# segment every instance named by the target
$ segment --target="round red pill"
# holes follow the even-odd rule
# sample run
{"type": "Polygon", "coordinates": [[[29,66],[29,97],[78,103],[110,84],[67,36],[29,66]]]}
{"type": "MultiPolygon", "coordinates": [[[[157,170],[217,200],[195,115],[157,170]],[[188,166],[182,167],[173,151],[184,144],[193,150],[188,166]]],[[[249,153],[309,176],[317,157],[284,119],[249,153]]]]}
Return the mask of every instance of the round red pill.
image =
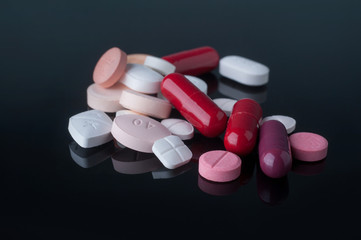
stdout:
{"type": "Polygon", "coordinates": [[[240,155],[246,155],[250,153],[254,148],[257,142],[258,130],[259,122],[262,117],[262,109],[260,105],[255,101],[251,99],[245,98],[237,101],[234,106],[230,117],[228,121],[227,127],[224,139],[224,143],[226,150],[234,153],[240,155]]]}
{"type": "Polygon", "coordinates": [[[207,46],[197,48],[183,51],[162,57],[162,58],[176,66],[176,72],[181,73],[185,75],[200,75],[210,71],[217,67],[219,63],[219,54],[214,48],[207,46]]]}
{"type": "Polygon", "coordinates": [[[215,137],[221,134],[225,130],[227,122],[227,116],[211,99],[188,80],[184,75],[177,73],[172,73],[165,76],[161,84],[161,91],[164,97],[166,97],[170,102],[181,114],[189,122],[202,134],[207,137],[215,137]]]}

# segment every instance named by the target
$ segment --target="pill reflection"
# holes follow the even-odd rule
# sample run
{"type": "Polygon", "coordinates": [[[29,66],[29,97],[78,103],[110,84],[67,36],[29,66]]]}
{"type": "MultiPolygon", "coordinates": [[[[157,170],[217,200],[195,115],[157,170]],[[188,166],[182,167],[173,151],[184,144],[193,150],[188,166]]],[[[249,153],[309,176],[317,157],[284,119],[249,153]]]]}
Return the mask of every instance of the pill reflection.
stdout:
{"type": "Polygon", "coordinates": [[[193,154],[192,159],[192,161],[194,161],[198,162],[200,156],[204,153],[209,151],[218,150],[225,150],[225,148],[222,140],[220,137],[212,138],[208,138],[199,133],[196,133],[193,138],[190,144],[189,145],[187,144],[190,148],[193,154]]]}
{"type": "Polygon", "coordinates": [[[200,175],[198,173],[198,187],[204,192],[210,195],[219,196],[223,196],[230,195],[237,191],[240,186],[239,179],[239,178],[236,179],[230,182],[221,182],[223,183],[217,182],[213,182],[208,180],[204,178],[200,175]]]}
{"type": "Polygon", "coordinates": [[[144,153],[132,150],[133,149],[125,148],[119,150],[111,156],[112,161],[114,170],[120,173],[125,174],[140,174],[144,173],[151,172],[160,168],[163,166],[156,156],[152,153],[144,153]]]}
{"type": "Polygon", "coordinates": [[[69,144],[69,146],[70,154],[73,160],[80,166],[84,168],[90,168],[95,166],[99,164],[109,158],[116,150],[115,146],[113,141],[107,143],[96,147],[90,148],[83,148],[80,146],[74,141],[69,144]]]}
{"type": "Polygon", "coordinates": [[[253,87],[247,86],[236,82],[224,77],[220,77],[218,85],[218,91],[222,94],[230,98],[236,99],[249,98],[254,100],[258,102],[258,103],[262,103],[266,102],[267,98],[267,86],[253,87]]]}
{"type": "Polygon", "coordinates": [[[297,174],[305,176],[311,176],[320,174],[324,169],[325,168],[326,158],[325,159],[315,162],[306,162],[295,159],[293,159],[292,171],[296,173],[297,174]]]}
{"type": "Polygon", "coordinates": [[[168,179],[176,177],[187,172],[193,168],[195,164],[191,162],[188,163],[175,169],[169,169],[164,167],[164,166],[160,168],[155,171],[152,171],[153,180],[154,179],[168,179]]]}
{"type": "Polygon", "coordinates": [[[239,181],[241,186],[243,186],[249,183],[253,176],[254,171],[256,163],[257,157],[257,153],[258,152],[254,151],[252,153],[247,156],[241,158],[242,162],[241,175],[240,173],[239,181]]]}
{"type": "Polygon", "coordinates": [[[257,181],[257,192],[260,199],[265,203],[271,205],[278,205],[284,202],[288,197],[289,191],[289,187],[288,180],[287,176],[280,178],[276,179],[268,177],[263,173],[258,164],[257,167],[257,181]]]}

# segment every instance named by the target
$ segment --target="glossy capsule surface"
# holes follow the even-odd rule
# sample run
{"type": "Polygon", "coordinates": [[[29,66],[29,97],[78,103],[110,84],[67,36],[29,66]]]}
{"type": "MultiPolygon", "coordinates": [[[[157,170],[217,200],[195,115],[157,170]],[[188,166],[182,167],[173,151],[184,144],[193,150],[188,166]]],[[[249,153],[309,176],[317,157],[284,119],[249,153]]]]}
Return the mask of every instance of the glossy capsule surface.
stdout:
{"type": "Polygon", "coordinates": [[[173,73],[165,76],[161,84],[161,91],[164,97],[166,97],[170,102],[181,114],[189,122],[203,135],[207,137],[215,137],[221,134],[225,130],[227,123],[227,116],[211,99],[188,80],[184,75],[177,73],[173,73]]]}
{"type": "Polygon", "coordinates": [[[194,76],[203,74],[208,72],[212,70],[218,66],[219,62],[219,55],[217,51],[213,48],[208,46],[203,46],[205,47],[200,47],[175,53],[161,57],[165,60],[176,66],[175,72],[184,74],[185,75],[194,75],[194,76]]]}
{"type": "Polygon", "coordinates": [[[230,117],[228,121],[227,127],[224,139],[225,148],[229,151],[239,155],[246,155],[250,153],[254,148],[256,144],[258,135],[258,125],[260,120],[262,116],[262,109],[260,105],[255,101],[251,99],[245,98],[237,101],[234,106],[230,117]]]}

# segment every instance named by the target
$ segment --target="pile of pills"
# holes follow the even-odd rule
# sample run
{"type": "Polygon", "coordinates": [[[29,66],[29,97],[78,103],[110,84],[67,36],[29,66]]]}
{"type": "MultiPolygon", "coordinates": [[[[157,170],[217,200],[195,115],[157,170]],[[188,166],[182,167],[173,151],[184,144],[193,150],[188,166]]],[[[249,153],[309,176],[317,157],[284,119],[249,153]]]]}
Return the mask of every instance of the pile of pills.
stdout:
{"type": "Polygon", "coordinates": [[[160,58],[146,54],[127,54],[119,48],[114,47],[105,52],[97,62],[93,75],[94,83],[87,88],[87,104],[92,109],[70,117],[68,128],[70,134],[76,143],[84,148],[93,148],[115,140],[122,146],[143,153],[154,153],[157,162],[167,169],[175,169],[188,164],[194,155],[184,142],[193,138],[195,130],[207,138],[213,138],[224,134],[223,142],[225,150],[216,149],[202,153],[199,158],[198,167],[199,174],[205,179],[215,182],[231,182],[240,176],[243,157],[249,154],[258,146],[259,165],[263,173],[271,178],[282,178],[291,170],[292,158],[308,162],[320,161],[327,156],[328,143],[326,139],[318,134],[307,132],[293,133],[297,124],[293,118],[281,115],[263,117],[262,109],[258,102],[250,98],[234,99],[223,98],[211,99],[207,94],[207,84],[197,76],[211,71],[218,67],[221,76],[244,85],[255,87],[266,85],[269,79],[269,69],[264,65],[240,56],[226,56],[220,59],[218,52],[213,48],[206,46],[176,53],[160,58]],[[184,119],[169,118],[172,111],[178,111],[184,119]],[[114,119],[110,118],[109,113],[115,113],[114,119]]]}

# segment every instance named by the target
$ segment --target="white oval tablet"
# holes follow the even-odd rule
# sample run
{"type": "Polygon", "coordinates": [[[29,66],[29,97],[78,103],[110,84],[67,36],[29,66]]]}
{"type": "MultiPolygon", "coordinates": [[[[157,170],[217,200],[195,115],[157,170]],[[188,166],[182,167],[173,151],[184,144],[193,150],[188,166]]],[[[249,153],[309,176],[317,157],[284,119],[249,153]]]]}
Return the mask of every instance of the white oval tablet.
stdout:
{"type": "Polygon", "coordinates": [[[112,125],[112,121],[110,117],[102,111],[96,110],[90,110],[75,115],[70,118],[68,128],[70,134],[76,143],[77,142],[82,148],[89,148],[101,145],[108,142],[112,140],[112,136],[110,132],[112,125]]]}
{"type": "Polygon", "coordinates": [[[274,116],[269,116],[262,119],[261,124],[261,125],[265,122],[269,120],[277,120],[281,122],[285,127],[287,131],[288,134],[292,133],[295,130],[296,126],[296,120],[291,117],[287,116],[279,115],[272,115],[274,116]]]}
{"type": "Polygon", "coordinates": [[[127,64],[125,72],[119,81],[128,87],[136,91],[148,94],[154,94],[160,92],[160,86],[163,76],[159,73],[143,65],[137,64],[127,64]]]}
{"type": "Polygon", "coordinates": [[[226,98],[215,98],[217,99],[213,99],[213,102],[220,108],[225,112],[228,117],[231,115],[233,108],[234,104],[238,101],[237,100],[226,98]]]}
{"type": "Polygon", "coordinates": [[[186,121],[181,119],[177,119],[171,118],[173,119],[165,119],[161,121],[161,124],[165,126],[172,134],[177,136],[182,140],[187,140],[193,138],[194,134],[194,129],[193,125],[186,121]]]}
{"type": "Polygon", "coordinates": [[[198,89],[207,95],[208,90],[208,86],[205,81],[197,77],[189,75],[184,75],[187,79],[193,83],[198,89]]]}
{"type": "Polygon", "coordinates": [[[167,169],[174,169],[181,166],[186,164],[190,161],[192,157],[192,153],[190,150],[182,141],[178,136],[171,135],[160,139],[154,142],[152,149],[153,152],[167,169]]]}
{"type": "Polygon", "coordinates": [[[130,114],[132,114],[143,115],[139,113],[134,111],[123,109],[125,110],[120,110],[116,112],[116,117],[119,116],[130,114]]]}
{"type": "Polygon", "coordinates": [[[174,65],[167,61],[161,58],[156,57],[152,56],[148,56],[145,58],[144,65],[158,72],[163,75],[168,75],[166,74],[174,73],[176,68],[174,65]]]}
{"type": "Polygon", "coordinates": [[[269,72],[269,68],[262,64],[246,58],[240,56],[233,55],[229,56],[226,56],[220,59],[219,64],[219,73],[223,76],[243,84],[250,86],[260,86],[264,85],[268,82],[269,72]]]}

